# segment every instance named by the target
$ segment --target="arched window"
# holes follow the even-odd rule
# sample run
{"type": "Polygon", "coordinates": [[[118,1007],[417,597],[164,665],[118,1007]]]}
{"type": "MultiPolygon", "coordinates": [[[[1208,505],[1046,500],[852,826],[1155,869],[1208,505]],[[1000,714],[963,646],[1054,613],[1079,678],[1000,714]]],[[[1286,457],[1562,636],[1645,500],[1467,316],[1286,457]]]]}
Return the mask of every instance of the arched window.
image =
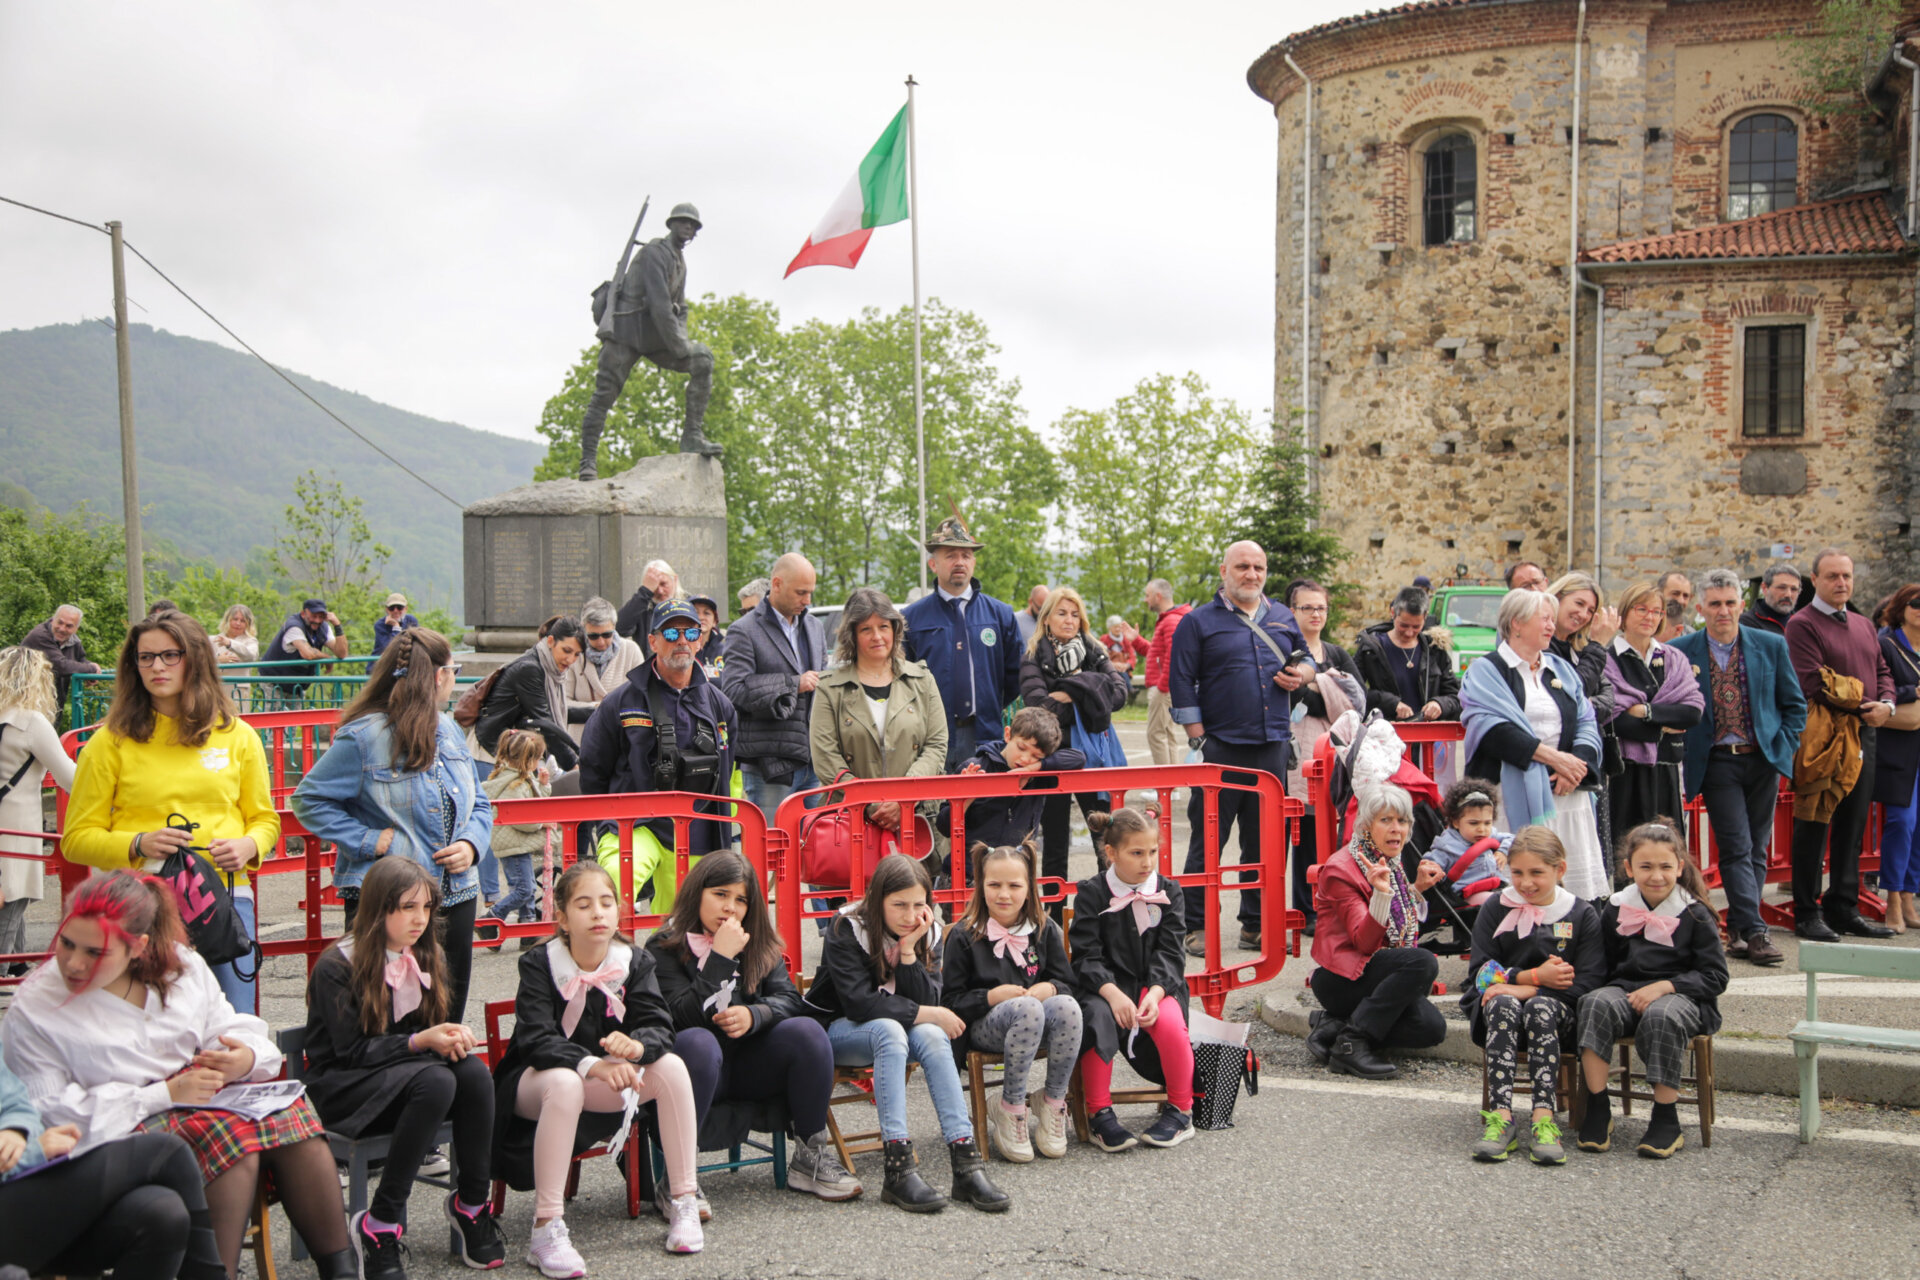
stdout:
{"type": "Polygon", "coordinates": [[[1727,219],[1739,220],[1795,206],[1797,202],[1797,125],[1787,116],[1764,112],[1741,119],[1731,130],[1729,145],[1727,219]]]}
{"type": "Polygon", "coordinates": [[[1426,149],[1423,159],[1424,173],[1423,206],[1424,244],[1433,245],[1473,241],[1476,236],[1477,165],[1475,147],[1471,137],[1453,132],[1437,140],[1426,149]]]}

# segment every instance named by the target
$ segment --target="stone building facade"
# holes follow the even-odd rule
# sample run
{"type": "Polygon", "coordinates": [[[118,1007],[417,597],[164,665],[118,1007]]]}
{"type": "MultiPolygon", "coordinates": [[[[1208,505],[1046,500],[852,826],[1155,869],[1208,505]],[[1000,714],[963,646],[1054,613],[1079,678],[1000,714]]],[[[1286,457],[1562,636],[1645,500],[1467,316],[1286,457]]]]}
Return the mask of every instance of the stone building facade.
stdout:
{"type": "Polygon", "coordinates": [[[1911,367],[1916,276],[1909,238],[1907,72],[1891,63],[1874,82],[1872,113],[1814,100],[1781,37],[1811,29],[1819,10],[1810,0],[1587,0],[1506,0],[1426,0],[1292,35],[1254,62],[1247,79],[1277,115],[1276,404],[1300,407],[1328,525],[1344,539],[1369,612],[1413,576],[1493,578],[1514,559],[1597,570],[1610,592],[1673,565],[1695,571],[1726,565],[1754,577],[1788,547],[1798,557],[1827,542],[1852,549],[1867,591],[1914,577],[1911,367]]]}

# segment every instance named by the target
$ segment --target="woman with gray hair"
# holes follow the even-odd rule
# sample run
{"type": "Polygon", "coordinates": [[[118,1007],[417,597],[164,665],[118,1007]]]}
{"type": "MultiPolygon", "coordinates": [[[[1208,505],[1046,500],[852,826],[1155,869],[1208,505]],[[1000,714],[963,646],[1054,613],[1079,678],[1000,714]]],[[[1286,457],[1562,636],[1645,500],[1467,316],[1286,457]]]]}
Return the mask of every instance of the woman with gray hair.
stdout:
{"type": "MultiPolygon", "coordinates": [[[[829,784],[846,772],[857,778],[938,776],[944,771],[947,745],[947,718],[937,685],[924,663],[907,661],[904,644],[905,618],[882,591],[862,586],[848,597],[837,634],[837,663],[817,684],[810,720],[811,762],[819,782],[829,784]]],[[[896,803],[867,805],[866,817],[883,830],[899,831],[902,808],[896,803]]]]}
{"type": "Polygon", "coordinates": [[[1427,998],[1438,970],[1435,955],[1417,945],[1426,906],[1420,895],[1446,875],[1438,865],[1423,861],[1410,879],[1402,856],[1412,829],[1413,802],[1405,790],[1387,783],[1367,787],[1359,796],[1352,840],[1322,867],[1315,890],[1316,923],[1309,985],[1323,1009],[1312,1018],[1308,1052],[1335,1072],[1373,1079],[1392,1078],[1398,1068],[1380,1052],[1386,1047],[1419,1048],[1439,1043],[1446,1035],[1445,1019],[1427,998]]]}
{"type": "Polygon", "coordinates": [[[562,683],[569,731],[578,741],[584,725],[603,699],[626,681],[630,672],[646,664],[647,656],[637,641],[617,634],[617,611],[610,601],[597,597],[586,602],[580,614],[585,645],[581,658],[562,671],[562,683]]]}
{"type": "Polygon", "coordinates": [[[1560,604],[1548,592],[1516,589],[1503,598],[1497,617],[1500,644],[1468,668],[1461,693],[1468,775],[1498,780],[1502,791],[1503,829],[1517,832],[1526,825],[1543,824],[1558,834],[1567,852],[1566,888],[1582,899],[1600,898],[1610,890],[1611,880],[1599,841],[1591,794],[1598,785],[1602,744],[1593,706],[1576,666],[1551,651],[1560,604]]]}

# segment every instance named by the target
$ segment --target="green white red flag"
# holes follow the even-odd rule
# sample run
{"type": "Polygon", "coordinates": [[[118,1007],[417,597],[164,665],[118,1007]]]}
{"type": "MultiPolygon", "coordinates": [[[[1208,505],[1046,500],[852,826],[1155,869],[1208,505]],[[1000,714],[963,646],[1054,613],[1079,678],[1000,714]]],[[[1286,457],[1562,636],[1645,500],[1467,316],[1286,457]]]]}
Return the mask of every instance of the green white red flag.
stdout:
{"type": "Polygon", "coordinates": [[[907,180],[908,169],[907,108],[903,107],[860,163],[858,169],[824,215],[785,272],[789,276],[798,269],[815,266],[856,267],[875,227],[904,221],[910,217],[907,180]]]}

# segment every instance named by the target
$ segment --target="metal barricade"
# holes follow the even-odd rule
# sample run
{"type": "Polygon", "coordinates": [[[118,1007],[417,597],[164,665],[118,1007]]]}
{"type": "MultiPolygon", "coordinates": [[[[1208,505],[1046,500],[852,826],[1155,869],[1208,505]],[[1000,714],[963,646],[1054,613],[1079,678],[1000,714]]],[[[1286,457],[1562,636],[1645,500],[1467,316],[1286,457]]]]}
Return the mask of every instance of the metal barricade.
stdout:
{"type": "MultiPolygon", "coordinates": [[[[1286,957],[1280,940],[1305,921],[1287,902],[1286,853],[1290,832],[1305,807],[1285,795],[1281,780],[1266,772],[1213,765],[1169,765],[1040,773],[980,773],[919,778],[847,779],[828,787],[791,794],[777,809],[768,849],[776,885],[775,903],[782,933],[789,943],[788,967],[799,977],[798,939],[806,921],[832,914],[806,906],[806,897],[860,896],[877,859],[868,847],[864,821],[853,822],[849,884],[809,889],[802,881],[802,836],[809,822],[840,808],[858,810],[869,804],[895,802],[909,808],[924,802],[953,801],[951,887],[934,892],[935,900],[962,907],[971,895],[964,820],[965,801],[1035,792],[1058,796],[1146,789],[1158,796],[1161,875],[1169,881],[1205,891],[1205,970],[1186,975],[1190,992],[1212,1016],[1221,1016],[1227,995],[1234,989],[1267,981],[1278,973],[1286,957]],[[1261,951],[1246,963],[1229,965],[1222,962],[1218,897],[1223,890],[1259,889],[1265,896],[1261,951]],[[1225,790],[1251,793],[1259,803],[1261,838],[1257,861],[1219,865],[1219,796],[1225,790]],[[1172,794],[1181,786],[1201,792],[1205,859],[1203,870],[1190,875],[1176,870],[1172,837],[1172,794]]],[[[1042,877],[1039,886],[1048,902],[1070,897],[1074,886],[1057,877],[1042,877]]],[[[910,822],[902,824],[902,851],[916,856],[910,822]]]]}
{"type": "MultiPolygon", "coordinates": [[[[1762,885],[1791,885],[1794,793],[1790,779],[1781,778],[1762,885]]],[[[1684,804],[1689,850],[1710,888],[1722,887],[1719,849],[1702,795],[1695,797],[1684,804]]],[[[1862,877],[1880,871],[1885,820],[1884,805],[1872,803],[1863,837],[1859,868],[1862,877]]],[[[1768,902],[1763,898],[1758,909],[1763,922],[1771,926],[1792,929],[1796,921],[1791,903],[1768,902]]],[[[1863,884],[1859,894],[1859,909],[1867,919],[1885,919],[1885,899],[1863,884]]],[[[1723,909],[1718,912],[1724,926],[1727,912],[1723,909]]]]}

